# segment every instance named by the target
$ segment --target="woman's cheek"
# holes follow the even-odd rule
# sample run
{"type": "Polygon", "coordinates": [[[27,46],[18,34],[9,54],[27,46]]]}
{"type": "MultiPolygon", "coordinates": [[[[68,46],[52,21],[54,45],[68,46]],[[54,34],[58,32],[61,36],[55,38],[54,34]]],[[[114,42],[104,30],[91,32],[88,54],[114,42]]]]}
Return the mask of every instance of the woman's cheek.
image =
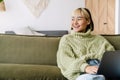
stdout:
{"type": "Polygon", "coordinates": [[[72,24],[71,24],[73,28],[74,26],[73,22],[72,24]]]}

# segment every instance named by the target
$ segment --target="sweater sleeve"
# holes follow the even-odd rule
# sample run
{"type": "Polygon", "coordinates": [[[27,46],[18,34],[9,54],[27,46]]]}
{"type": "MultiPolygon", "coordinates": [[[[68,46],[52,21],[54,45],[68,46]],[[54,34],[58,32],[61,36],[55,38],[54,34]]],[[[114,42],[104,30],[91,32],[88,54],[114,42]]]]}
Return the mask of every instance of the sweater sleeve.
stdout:
{"type": "Polygon", "coordinates": [[[57,63],[59,68],[60,68],[63,75],[70,80],[74,80],[82,73],[80,72],[84,72],[85,67],[88,65],[85,60],[84,58],[78,59],[76,58],[72,49],[69,43],[69,41],[67,41],[66,37],[62,37],[60,41],[60,42],[57,54],[57,63]]]}
{"type": "Polygon", "coordinates": [[[100,40],[101,44],[100,42],[101,45],[99,49],[100,49],[99,52],[99,54],[95,56],[98,56],[95,58],[99,58],[97,59],[101,60],[102,56],[103,55],[105,51],[114,51],[115,50],[114,46],[112,46],[110,42],[103,37],[101,35],[100,40]]]}

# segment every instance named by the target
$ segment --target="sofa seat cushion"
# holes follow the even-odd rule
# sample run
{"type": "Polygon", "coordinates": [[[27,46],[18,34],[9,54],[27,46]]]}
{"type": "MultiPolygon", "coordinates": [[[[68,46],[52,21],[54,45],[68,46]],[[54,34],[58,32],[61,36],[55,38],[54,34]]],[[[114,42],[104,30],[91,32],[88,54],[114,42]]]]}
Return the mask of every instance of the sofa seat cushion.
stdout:
{"type": "Polygon", "coordinates": [[[33,65],[19,64],[4,64],[0,63],[0,80],[65,80],[65,79],[60,72],[59,68],[56,66],[41,65],[33,65]]]}

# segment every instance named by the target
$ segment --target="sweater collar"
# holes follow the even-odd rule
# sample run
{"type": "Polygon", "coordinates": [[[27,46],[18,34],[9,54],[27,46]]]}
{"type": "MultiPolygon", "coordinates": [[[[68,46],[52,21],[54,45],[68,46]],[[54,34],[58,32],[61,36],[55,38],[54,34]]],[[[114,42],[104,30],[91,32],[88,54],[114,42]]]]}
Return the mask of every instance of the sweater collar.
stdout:
{"type": "Polygon", "coordinates": [[[82,37],[80,38],[85,37],[90,37],[91,35],[91,29],[88,30],[88,31],[84,33],[80,32],[74,32],[74,31],[70,33],[76,37],[82,37]]]}

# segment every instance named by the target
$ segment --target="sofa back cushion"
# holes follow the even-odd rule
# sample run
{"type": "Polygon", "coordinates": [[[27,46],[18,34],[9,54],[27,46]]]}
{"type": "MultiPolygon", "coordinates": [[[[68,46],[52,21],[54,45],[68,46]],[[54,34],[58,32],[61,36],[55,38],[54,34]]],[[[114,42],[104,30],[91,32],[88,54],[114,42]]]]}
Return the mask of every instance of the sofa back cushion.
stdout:
{"type": "Polygon", "coordinates": [[[56,65],[56,53],[57,51],[60,38],[61,37],[48,37],[32,36],[27,36],[23,35],[25,36],[15,35],[7,35],[1,34],[0,37],[0,63],[8,63],[25,64],[34,64],[51,65],[56,65]]]}
{"type": "MultiPolygon", "coordinates": [[[[36,36],[16,35],[12,35],[0,34],[0,63],[8,63],[25,64],[33,64],[50,65],[54,65],[58,64],[56,62],[56,55],[59,43],[60,37],[44,37],[36,36]]],[[[115,48],[116,50],[120,50],[120,35],[103,35],[115,48]]]]}
{"type": "Polygon", "coordinates": [[[104,37],[113,45],[116,50],[120,50],[120,35],[103,35],[103,37],[104,37]]]}

